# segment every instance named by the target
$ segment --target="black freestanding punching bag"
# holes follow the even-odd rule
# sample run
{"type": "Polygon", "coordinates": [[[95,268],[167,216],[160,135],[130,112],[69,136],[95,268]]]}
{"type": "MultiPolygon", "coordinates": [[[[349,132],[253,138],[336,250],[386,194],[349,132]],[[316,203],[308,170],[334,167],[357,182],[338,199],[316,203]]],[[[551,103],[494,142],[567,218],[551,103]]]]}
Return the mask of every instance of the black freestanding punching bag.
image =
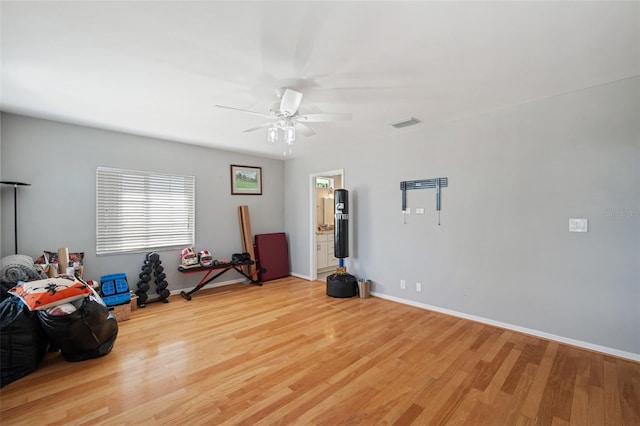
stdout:
{"type": "Polygon", "coordinates": [[[357,292],[357,281],[354,275],[346,273],[343,259],[349,256],[349,243],[348,232],[349,218],[348,191],[343,189],[338,189],[334,191],[335,212],[334,229],[334,256],[339,259],[339,264],[338,273],[327,276],[327,295],[332,297],[343,298],[347,298],[355,296],[357,292]]]}
{"type": "Polygon", "coordinates": [[[349,218],[348,191],[344,189],[338,189],[334,191],[335,212],[334,229],[334,254],[336,258],[342,259],[349,256],[349,240],[348,236],[349,218]]]}

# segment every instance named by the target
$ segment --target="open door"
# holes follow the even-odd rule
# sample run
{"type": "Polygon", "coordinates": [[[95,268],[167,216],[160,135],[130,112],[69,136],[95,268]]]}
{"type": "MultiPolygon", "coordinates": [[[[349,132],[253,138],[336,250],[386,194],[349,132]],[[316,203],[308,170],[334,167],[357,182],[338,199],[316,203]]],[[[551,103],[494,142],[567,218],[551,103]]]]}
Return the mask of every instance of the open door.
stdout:
{"type": "Polygon", "coordinates": [[[310,205],[310,270],[309,277],[313,281],[318,280],[318,273],[325,273],[335,268],[336,259],[333,255],[333,190],[344,188],[344,169],[339,169],[310,174],[310,189],[309,193],[310,205]]]}

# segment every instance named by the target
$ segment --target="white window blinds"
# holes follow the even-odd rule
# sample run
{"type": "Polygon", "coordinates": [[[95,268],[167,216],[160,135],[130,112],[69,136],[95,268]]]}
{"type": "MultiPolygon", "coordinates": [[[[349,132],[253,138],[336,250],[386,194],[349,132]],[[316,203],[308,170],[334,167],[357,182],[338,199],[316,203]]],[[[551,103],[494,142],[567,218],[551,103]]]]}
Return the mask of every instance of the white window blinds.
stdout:
{"type": "Polygon", "coordinates": [[[97,218],[96,251],[98,255],[104,254],[143,251],[164,248],[176,248],[194,245],[195,233],[194,219],[195,213],[195,177],[98,167],[96,173],[96,214],[97,218]]]}

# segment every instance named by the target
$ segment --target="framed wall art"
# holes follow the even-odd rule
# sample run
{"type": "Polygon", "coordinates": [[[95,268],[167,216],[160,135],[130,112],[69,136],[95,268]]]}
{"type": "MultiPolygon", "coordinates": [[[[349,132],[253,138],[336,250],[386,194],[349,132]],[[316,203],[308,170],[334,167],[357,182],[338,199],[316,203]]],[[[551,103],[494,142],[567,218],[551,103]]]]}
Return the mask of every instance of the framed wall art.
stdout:
{"type": "Polygon", "coordinates": [[[262,184],[261,167],[257,167],[240,165],[231,165],[231,195],[262,195],[262,184]]]}

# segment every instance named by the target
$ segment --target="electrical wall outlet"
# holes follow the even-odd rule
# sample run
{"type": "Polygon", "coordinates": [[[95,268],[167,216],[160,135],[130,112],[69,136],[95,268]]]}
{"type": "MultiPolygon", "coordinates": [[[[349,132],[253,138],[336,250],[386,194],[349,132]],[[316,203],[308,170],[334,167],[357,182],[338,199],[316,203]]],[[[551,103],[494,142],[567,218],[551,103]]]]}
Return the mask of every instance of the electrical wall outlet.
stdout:
{"type": "Polygon", "coordinates": [[[423,214],[425,213],[425,209],[423,208],[417,208],[416,210],[416,214],[423,214]]]}
{"type": "Polygon", "coordinates": [[[586,218],[570,218],[569,221],[569,231],[572,232],[588,232],[588,219],[586,218]]]}
{"type": "Polygon", "coordinates": [[[416,290],[417,292],[421,292],[422,290],[422,286],[420,282],[417,282],[416,285],[416,290]]]}
{"type": "Polygon", "coordinates": [[[404,290],[405,288],[406,290],[406,281],[404,280],[400,280],[400,288],[404,290]]]}

